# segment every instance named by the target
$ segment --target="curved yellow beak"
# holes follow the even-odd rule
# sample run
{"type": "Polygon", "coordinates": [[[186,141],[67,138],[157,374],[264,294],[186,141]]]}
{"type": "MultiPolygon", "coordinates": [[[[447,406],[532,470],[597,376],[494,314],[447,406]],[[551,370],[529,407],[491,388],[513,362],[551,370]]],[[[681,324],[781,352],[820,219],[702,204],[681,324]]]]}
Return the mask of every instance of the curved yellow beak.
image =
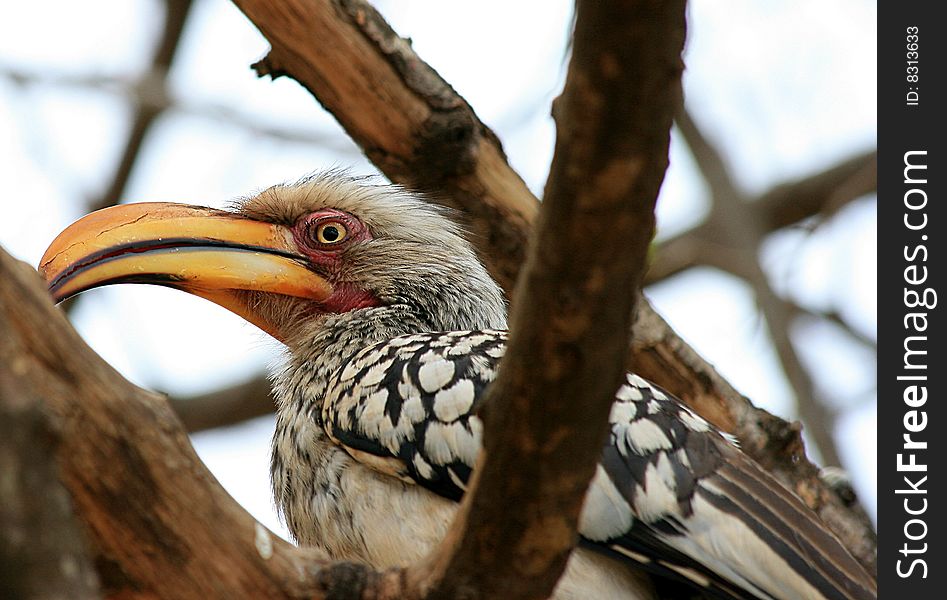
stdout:
{"type": "Polygon", "coordinates": [[[142,203],[116,206],[91,213],[69,226],[50,244],[39,265],[55,301],[59,302],[88,289],[116,283],[149,283],[177,288],[210,300],[232,311],[279,339],[275,326],[249,307],[237,290],[249,290],[323,301],[331,295],[332,287],[325,279],[309,269],[306,257],[300,254],[288,228],[252,220],[232,213],[196,206],[168,203],[142,203]]]}

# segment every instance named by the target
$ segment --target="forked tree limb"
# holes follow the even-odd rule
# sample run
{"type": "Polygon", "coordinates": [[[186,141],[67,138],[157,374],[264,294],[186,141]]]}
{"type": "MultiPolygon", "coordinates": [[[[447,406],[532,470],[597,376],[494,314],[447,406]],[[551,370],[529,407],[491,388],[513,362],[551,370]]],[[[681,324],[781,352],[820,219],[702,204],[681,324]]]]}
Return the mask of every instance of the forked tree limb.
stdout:
{"type": "Polygon", "coordinates": [[[793,392],[798,412],[808,425],[808,432],[826,466],[841,466],[839,453],[834,437],[835,421],[834,416],[819,397],[811,376],[803,364],[790,337],[793,313],[774,290],[757,257],[767,232],[762,221],[749,207],[752,201],[737,185],[722,154],[708,138],[686,109],[679,113],[677,120],[680,130],[711,190],[711,208],[707,222],[716,228],[737,257],[738,270],[754,292],[757,306],[766,324],[782,370],[793,392]]]}
{"type": "MultiPolygon", "coordinates": [[[[464,210],[474,234],[474,240],[495,278],[510,293],[524,256],[528,236],[540,204],[509,165],[496,136],[476,116],[471,107],[392,30],[377,11],[363,0],[234,0],[270,43],[273,48],[256,66],[258,73],[292,77],[310,91],[338,120],[371,160],[392,180],[432,193],[435,199],[464,210]]],[[[848,509],[819,478],[819,470],[806,457],[800,428],[754,407],[728,384],[656,315],[646,300],[639,303],[632,353],[637,372],[673,392],[711,421],[740,438],[746,452],[797,493],[820,516],[870,572],[875,571],[877,545],[870,521],[848,509]]]]}

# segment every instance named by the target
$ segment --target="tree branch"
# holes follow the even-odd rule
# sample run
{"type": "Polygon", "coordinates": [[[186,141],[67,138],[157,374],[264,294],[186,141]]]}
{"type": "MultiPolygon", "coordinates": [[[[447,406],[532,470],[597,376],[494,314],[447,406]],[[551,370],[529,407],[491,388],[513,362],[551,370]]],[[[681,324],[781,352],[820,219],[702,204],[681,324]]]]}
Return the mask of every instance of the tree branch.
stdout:
{"type": "MultiPolygon", "coordinates": [[[[797,180],[777,184],[754,200],[749,200],[746,207],[767,234],[812,218],[826,219],[846,205],[876,190],[877,154],[875,150],[854,156],[824,170],[797,180]]],[[[650,285],[696,266],[716,266],[733,273],[733,271],[714,262],[722,235],[717,223],[706,221],[691,229],[671,237],[658,244],[646,278],[646,284],[650,285]]],[[[736,271],[735,275],[742,277],[742,273],[736,271]]]]}
{"type": "MultiPolygon", "coordinates": [[[[35,270],[0,251],[0,355],[0,381],[4,381],[3,397],[42,398],[43,419],[55,423],[59,443],[53,446],[60,478],[69,492],[86,535],[104,593],[109,597],[153,595],[161,598],[204,599],[211,597],[285,597],[311,591],[311,583],[299,578],[313,563],[314,552],[294,548],[263,529],[223,491],[195,454],[177,420],[162,397],[134,387],[93,353],[53,306],[35,270]]],[[[40,539],[49,533],[34,528],[26,535],[40,539]]]]}
{"type": "MultiPolygon", "coordinates": [[[[153,124],[164,110],[163,103],[151,103],[138,101],[135,107],[135,113],[119,160],[108,187],[99,200],[91,205],[90,210],[95,210],[117,204],[121,199],[145,139],[153,124]]],[[[139,87],[158,90],[163,97],[166,77],[174,59],[189,12],[192,4],[191,0],[165,0],[165,22],[159,43],[152,58],[151,68],[146,72],[138,83],[139,87]]]]}
{"type": "MultiPolygon", "coordinates": [[[[151,67],[134,84],[135,112],[118,162],[106,190],[98,200],[91,201],[87,207],[89,212],[115,205],[121,200],[146,137],[152,126],[168,105],[166,86],[166,79],[178,47],[191,6],[191,0],[165,0],[165,19],[159,43],[152,57],[151,67]]],[[[80,297],[74,297],[62,305],[67,314],[72,314],[81,301],[80,297]]],[[[91,76],[90,81],[106,81],[96,76],[91,76]]]]}
{"type": "Polygon", "coordinates": [[[820,311],[800,306],[794,302],[790,302],[790,309],[799,314],[834,324],[844,331],[851,339],[857,342],[872,352],[877,352],[877,340],[874,338],[860,331],[839,312],[834,309],[826,311],[820,311]]]}
{"type": "Polygon", "coordinates": [[[269,381],[262,375],[245,382],[203,394],[184,398],[168,397],[170,404],[188,432],[195,432],[230,425],[274,412],[274,405],[269,381]]]}
{"type": "Polygon", "coordinates": [[[828,218],[849,203],[875,191],[877,187],[877,150],[858,154],[816,174],[775,186],[751,203],[752,208],[765,231],[774,231],[813,217],[828,218]]]}
{"type": "Polygon", "coordinates": [[[58,443],[54,426],[43,412],[40,398],[24,392],[22,383],[24,358],[16,352],[16,347],[7,336],[0,336],[0,360],[12,366],[10,370],[0,369],[0,598],[74,598],[83,600],[100,597],[98,579],[68,493],[60,482],[53,452],[58,443]]]}
{"type": "MultiPolygon", "coordinates": [[[[51,444],[42,437],[33,439],[55,457],[54,468],[47,468],[42,451],[19,464],[21,476],[0,486],[0,495],[12,484],[13,501],[28,498],[31,505],[51,499],[54,509],[6,503],[6,494],[0,512],[0,532],[7,533],[9,524],[23,527],[19,532],[35,553],[24,552],[21,544],[0,542],[0,569],[30,567],[31,572],[0,580],[26,592],[53,590],[71,574],[72,587],[62,596],[88,598],[97,597],[83,556],[94,562],[104,595],[113,598],[157,598],[189,600],[224,597],[290,599],[379,600],[420,597],[399,569],[380,573],[362,565],[328,561],[316,550],[295,547],[270,533],[247,513],[223,490],[194,452],[181,425],[162,396],[132,386],[88,348],[52,303],[41,280],[32,268],[13,259],[0,248],[0,383],[0,415],[17,414],[16,403],[36,399],[37,409],[12,424],[36,421],[54,425],[58,443],[51,444]],[[68,490],[88,546],[88,555],[77,549],[78,539],[62,514],[70,508],[55,491],[57,480],[68,490]],[[38,560],[52,556],[76,559],[38,564],[38,560]],[[50,567],[66,569],[45,582],[38,579],[50,575],[50,567]],[[47,487],[43,495],[36,493],[35,482],[47,487]],[[64,533],[63,539],[51,539],[52,532],[64,533]],[[16,550],[15,563],[8,560],[10,550],[16,550]]],[[[0,438],[0,460],[5,460],[12,439],[14,450],[30,430],[17,427],[13,436],[0,438]]]]}
{"type": "Polygon", "coordinates": [[[814,384],[798,356],[789,334],[792,316],[785,303],[774,291],[756,257],[765,234],[764,228],[754,214],[747,210],[748,199],[739,189],[729,172],[722,156],[715,146],[709,141],[687,111],[683,109],[677,120],[681,131],[711,189],[712,208],[707,221],[716,225],[724,234],[725,238],[743,258],[739,271],[755,292],[757,304],[766,322],[782,368],[793,391],[798,409],[826,465],[841,465],[834,437],[835,415],[817,398],[814,384]]]}
{"type": "MultiPolygon", "coordinates": [[[[36,73],[0,66],[0,76],[21,85],[42,85],[77,88],[105,93],[112,93],[125,96],[127,100],[137,105],[147,105],[160,112],[174,111],[207,119],[245,130],[248,134],[292,143],[314,145],[341,155],[356,155],[356,148],[351,141],[334,134],[302,130],[297,128],[253,122],[252,118],[223,104],[184,102],[168,93],[162,84],[144,85],[139,81],[130,81],[125,78],[99,75],[50,75],[43,73],[36,73]]],[[[141,80],[160,81],[165,72],[152,72],[143,76],[141,80]]],[[[126,183],[130,170],[122,175],[126,183]]],[[[121,200],[122,193],[112,197],[121,200]]]]}
{"type": "Polygon", "coordinates": [[[726,202],[744,202],[746,197],[734,180],[721,154],[714,145],[708,140],[690,114],[683,106],[676,120],[683,137],[690,149],[700,171],[711,189],[711,195],[715,202],[722,200],[726,202]]]}
{"type": "Polygon", "coordinates": [[[445,545],[453,550],[437,570],[449,574],[436,589],[438,597],[457,597],[461,590],[478,589],[479,597],[547,598],[551,592],[577,539],[578,516],[606,434],[607,416],[623,375],[633,309],[654,227],[654,206],[667,164],[671,121],[679,98],[685,25],[684,2],[649,2],[579,2],[572,58],[564,91],[556,102],[557,144],[537,231],[515,293],[509,345],[487,403],[484,459],[477,469],[476,492],[461,512],[467,525],[461,536],[449,536],[445,545]]]}
{"type": "MultiPolygon", "coordinates": [[[[748,199],[737,188],[716,148],[708,141],[686,111],[677,117],[680,128],[711,188],[714,204],[707,222],[665,244],[670,260],[652,271],[657,276],[666,275],[700,263],[716,266],[745,279],[755,290],[759,306],[767,323],[783,368],[795,393],[800,412],[827,465],[839,465],[840,459],[833,434],[836,415],[817,398],[814,384],[798,357],[789,335],[792,317],[800,309],[779,297],[773,290],[755,257],[766,233],[814,216],[824,219],[835,213],[841,206],[874,190],[876,186],[877,152],[863,153],[810,177],[776,186],[756,199],[748,199]],[[715,238],[720,235],[732,243],[736,242],[745,261],[727,261],[734,252],[714,247],[704,237],[715,238]],[[689,247],[701,248],[703,252],[697,250],[687,251],[689,247]]],[[[866,341],[835,316],[837,322],[858,341],[866,341]]]]}

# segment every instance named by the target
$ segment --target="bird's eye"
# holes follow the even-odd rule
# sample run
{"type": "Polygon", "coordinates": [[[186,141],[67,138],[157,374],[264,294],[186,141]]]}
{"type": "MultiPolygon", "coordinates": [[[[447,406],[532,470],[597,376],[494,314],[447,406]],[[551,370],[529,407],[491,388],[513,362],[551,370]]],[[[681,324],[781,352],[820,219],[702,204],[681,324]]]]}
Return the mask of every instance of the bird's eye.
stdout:
{"type": "Polygon", "coordinates": [[[345,226],[341,223],[337,221],[329,221],[321,223],[316,227],[315,238],[318,243],[329,245],[336,244],[346,239],[348,232],[345,226]]]}
{"type": "Polygon", "coordinates": [[[371,235],[362,223],[354,216],[332,208],[328,208],[305,215],[299,219],[292,228],[292,234],[300,250],[315,260],[326,260],[326,253],[334,254],[348,247],[351,243],[372,239],[371,235]]]}

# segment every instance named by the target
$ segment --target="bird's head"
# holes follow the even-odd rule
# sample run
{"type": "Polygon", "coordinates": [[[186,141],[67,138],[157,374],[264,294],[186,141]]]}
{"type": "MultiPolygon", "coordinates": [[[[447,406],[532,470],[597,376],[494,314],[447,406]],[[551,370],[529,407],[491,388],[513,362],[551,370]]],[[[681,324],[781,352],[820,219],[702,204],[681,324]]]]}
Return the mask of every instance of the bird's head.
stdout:
{"type": "Polygon", "coordinates": [[[505,307],[503,296],[460,231],[443,210],[395,186],[371,186],[337,175],[314,176],[296,183],[275,186],[238,203],[232,212],[181,204],[153,203],[120,205],[87,215],[63,231],[53,242],[39,264],[56,302],[95,287],[118,283],[151,283],[175,288],[206,298],[232,311],[284,342],[290,342],[294,332],[309,330],[301,323],[316,323],[330,315],[388,307],[400,309],[431,331],[505,326],[505,307]]]}

